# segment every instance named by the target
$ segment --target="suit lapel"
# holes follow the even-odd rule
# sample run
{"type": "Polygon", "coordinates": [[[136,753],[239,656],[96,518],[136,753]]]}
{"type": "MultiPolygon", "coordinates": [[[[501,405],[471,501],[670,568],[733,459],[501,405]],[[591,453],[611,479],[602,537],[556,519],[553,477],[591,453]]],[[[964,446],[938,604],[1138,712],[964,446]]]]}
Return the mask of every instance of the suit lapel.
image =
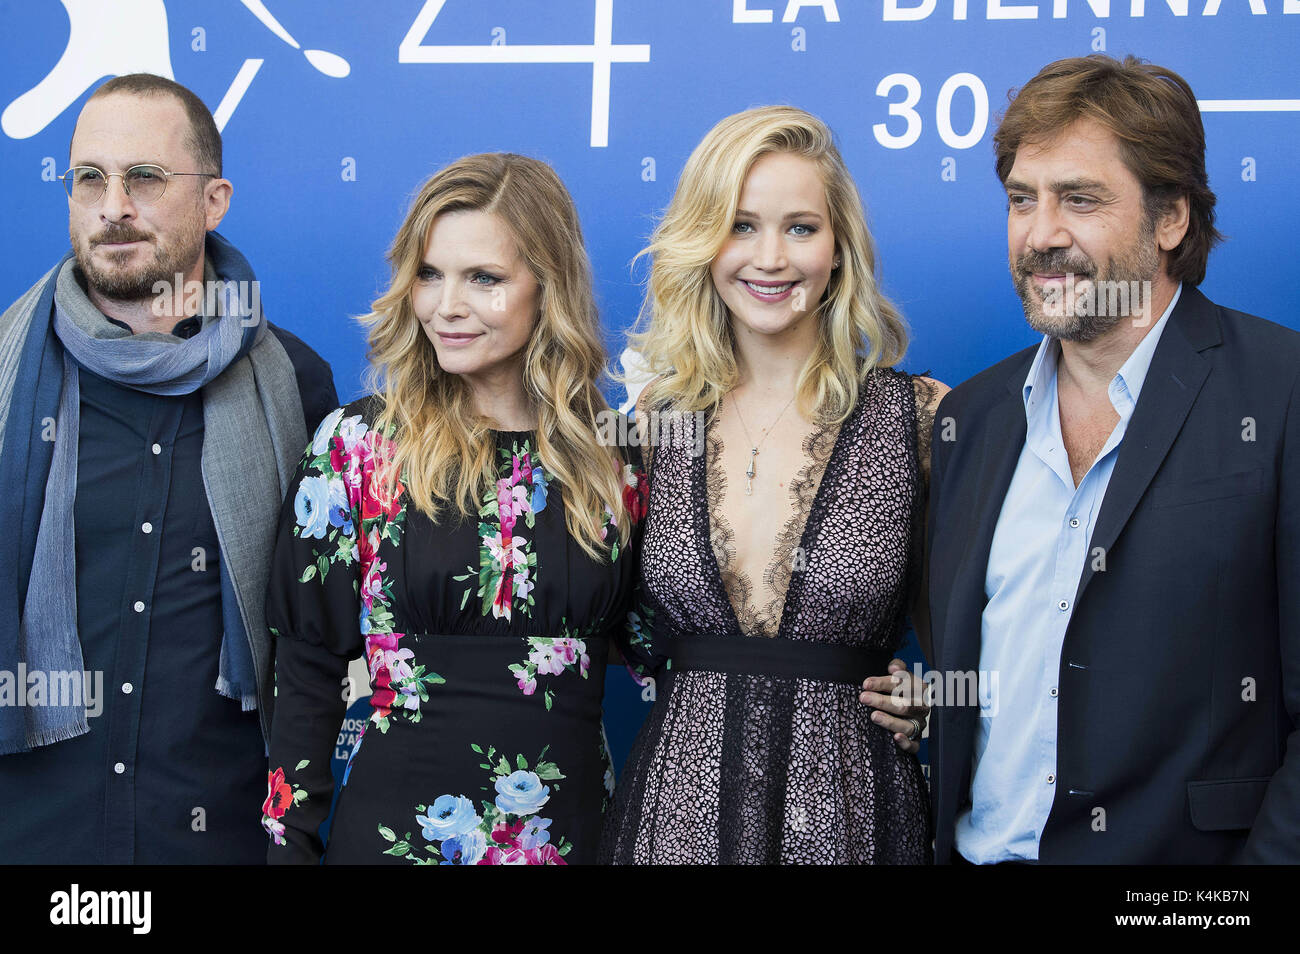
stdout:
{"type": "Polygon", "coordinates": [[[965,552],[954,581],[956,604],[961,608],[948,619],[964,621],[954,636],[954,662],[957,667],[973,669],[978,665],[982,613],[985,602],[984,590],[991,544],[1004,499],[1018,462],[1026,436],[1026,423],[1022,385],[1032,357],[1013,371],[1006,382],[1007,394],[990,408],[983,429],[983,448],[978,457],[981,463],[971,502],[978,516],[971,545],[965,552]]]}
{"type": "Polygon", "coordinates": [[[1211,364],[1200,352],[1221,342],[1215,306],[1194,288],[1184,287],[1154,354],[1134,412],[1128,424],[1089,547],[1089,554],[1076,594],[1076,607],[1092,578],[1097,548],[1109,552],[1169,451],[1209,373],[1211,364]]]}
{"type": "MultiPolygon", "coordinates": [[[[971,515],[967,520],[955,517],[968,543],[960,557],[953,574],[944,631],[944,648],[939,665],[950,671],[976,672],[979,667],[981,636],[988,560],[994,531],[1025,440],[1026,423],[1022,388],[1033,352],[1008,375],[1004,389],[977,423],[971,420],[963,425],[978,434],[982,445],[972,462],[978,461],[978,473],[957,494],[971,515]]],[[[971,760],[979,705],[944,706],[939,717],[941,743],[938,798],[943,816],[949,824],[971,789],[971,760]]]]}

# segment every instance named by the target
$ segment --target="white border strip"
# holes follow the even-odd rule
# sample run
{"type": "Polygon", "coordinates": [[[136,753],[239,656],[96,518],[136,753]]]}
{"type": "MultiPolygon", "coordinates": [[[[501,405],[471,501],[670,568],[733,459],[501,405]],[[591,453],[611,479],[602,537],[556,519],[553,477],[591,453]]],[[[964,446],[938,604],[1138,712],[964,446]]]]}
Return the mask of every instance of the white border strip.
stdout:
{"type": "Polygon", "coordinates": [[[1199,100],[1198,104],[1202,112],[1289,112],[1300,111],[1300,99],[1278,99],[1266,100],[1262,99],[1250,100],[1199,100]]]}

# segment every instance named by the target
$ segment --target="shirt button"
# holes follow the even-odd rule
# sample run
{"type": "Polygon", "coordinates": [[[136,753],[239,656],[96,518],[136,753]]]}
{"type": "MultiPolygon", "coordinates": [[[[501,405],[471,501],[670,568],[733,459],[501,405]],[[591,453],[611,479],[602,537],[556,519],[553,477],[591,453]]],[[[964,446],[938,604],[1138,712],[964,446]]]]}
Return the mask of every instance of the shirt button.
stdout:
{"type": "Polygon", "coordinates": [[[1046,780],[1048,784],[1054,784],[1056,778],[1054,774],[1047,774],[1046,780]]]}
{"type": "Polygon", "coordinates": [[[153,531],[153,526],[151,522],[144,522],[141,527],[142,532],[145,534],[149,534],[153,531]]]}
{"type": "Polygon", "coordinates": [[[121,762],[117,762],[114,766],[114,772],[120,775],[125,772],[125,765],[121,762]]]}
{"type": "Polygon", "coordinates": [[[1054,698],[1058,696],[1058,690],[1056,687],[1052,687],[1049,691],[1050,696],[1054,698]]]}
{"type": "Polygon", "coordinates": [[[1058,604],[1058,608],[1063,612],[1068,610],[1070,604],[1065,600],[1061,600],[1058,604]]]}
{"type": "Polygon", "coordinates": [[[128,695],[132,693],[133,689],[133,684],[127,682],[122,685],[122,692],[128,695]]]}
{"type": "Polygon", "coordinates": [[[1071,519],[1069,524],[1071,528],[1077,528],[1080,526],[1080,522],[1077,517],[1071,519]]]}
{"type": "Polygon", "coordinates": [[[154,455],[159,455],[161,452],[161,446],[157,443],[152,443],[151,450],[154,455]]]}
{"type": "Polygon", "coordinates": [[[145,605],[142,601],[136,601],[133,605],[134,611],[138,613],[143,612],[145,605]]]}

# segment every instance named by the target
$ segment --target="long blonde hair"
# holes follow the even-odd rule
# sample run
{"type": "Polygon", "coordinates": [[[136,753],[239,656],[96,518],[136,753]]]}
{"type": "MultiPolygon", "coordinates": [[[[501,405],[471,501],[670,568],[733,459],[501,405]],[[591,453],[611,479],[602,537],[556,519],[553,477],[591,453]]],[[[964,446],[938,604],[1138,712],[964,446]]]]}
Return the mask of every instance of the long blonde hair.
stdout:
{"type": "Polygon", "coordinates": [[[552,168],[542,161],[514,154],[496,153],[467,156],[445,167],[421,186],[387,256],[394,274],[388,290],[373,302],[371,312],[359,319],[368,329],[368,388],[385,402],[374,423],[380,434],[393,428],[394,456],[381,471],[391,493],[400,474],[413,504],[437,523],[446,508],[454,508],[462,518],[477,517],[483,496],[496,484],[492,423],[474,412],[467,382],[440,368],[433,346],[414,313],[411,295],[435,219],[448,212],[483,211],[501,217],[540,287],[538,320],[524,351],[523,384],[538,418],[536,455],[563,489],[568,532],[591,557],[599,559],[614,539],[602,541],[607,509],[615,516],[620,543],[626,543],[630,529],[622,494],[622,458],[617,448],[603,447],[597,438],[597,414],[609,410],[597,384],[607,369],[589,265],[574,201],[552,168]]]}
{"type": "Polygon", "coordinates": [[[811,316],[819,325],[818,343],[798,378],[799,405],[806,413],[838,425],[854,408],[861,384],[873,366],[897,364],[907,347],[907,328],[900,313],[877,287],[874,243],[867,228],[860,196],[826,125],[808,112],[789,106],[767,106],[731,115],[715,125],[690,155],[671,201],[648,246],[637,255],[652,258],[649,286],[631,345],[641,355],[643,370],[658,376],[645,388],[644,407],[668,406],[683,411],[714,411],[739,378],[728,311],[711,278],[710,266],[731,234],[743,184],[755,161],[768,153],[789,153],[814,161],[820,172],[841,267],[832,272],[825,296],[811,316]]]}

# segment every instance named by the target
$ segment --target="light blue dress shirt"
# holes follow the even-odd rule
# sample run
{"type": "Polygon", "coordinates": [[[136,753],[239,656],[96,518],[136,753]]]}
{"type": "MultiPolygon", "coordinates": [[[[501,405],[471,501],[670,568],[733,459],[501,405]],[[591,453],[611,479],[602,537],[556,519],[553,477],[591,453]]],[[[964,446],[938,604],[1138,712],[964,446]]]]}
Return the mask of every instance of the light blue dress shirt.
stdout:
{"type": "Polygon", "coordinates": [[[1038,859],[1040,839],[1055,796],[1058,680],[1062,646],[1081,575],[1090,558],[1089,544],[1124,436],[1160,338],[1182,291],[1180,285],[1168,307],[1111,381],[1107,394],[1120,419],[1080,484],[1075,486],[1060,426],[1057,390],[1058,340],[1044,336],[1022,389],[1028,430],[993,536],[985,579],[986,607],[982,616],[980,661],[981,715],[976,733],[970,807],[956,818],[956,848],[967,860],[979,864],[1038,859]]]}

